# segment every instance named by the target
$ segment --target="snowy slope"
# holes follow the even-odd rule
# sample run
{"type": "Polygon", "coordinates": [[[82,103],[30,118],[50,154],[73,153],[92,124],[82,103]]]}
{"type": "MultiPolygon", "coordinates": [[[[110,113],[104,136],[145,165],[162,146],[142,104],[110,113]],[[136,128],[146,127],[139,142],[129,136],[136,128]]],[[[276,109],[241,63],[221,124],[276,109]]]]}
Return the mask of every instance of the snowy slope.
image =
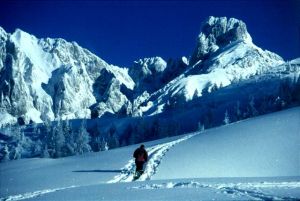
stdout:
{"type": "Polygon", "coordinates": [[[157,114],[163,112],[161,110],[170,98],[182,99],[185,101],[189,101],[196,97],[203,96],[203,92],[206,91],[211,92],[213,87],[220,88],[225,87],[231,84],[239,81],[246,80],[253,76],[263,76],[266,74],[272,74],[276,75],[276,73],[280,72],[281,68],[278,68],[285,62],[279,56],[268,51],[264,51],[255,45],[250,41],[235,41],[213,53],[207,60],[201,61],[188,69],[184,74],[179,76],[170,82],[161,89],[154,93],[149,97],[148,101],[152,103],[152,107],[148,108],[149,112],[143,112],[147,115],[157,114]]]}
{"type": "Polygon", "coordinates": [[[136,146],[131,146],[104,152],[87,154],[82,156],[77,156],[58,159],[24,159],[0,164],[1,184],[0,194],[1,200],[21,200],[27,198],[31,200],[175,200],[197,200],[201,199],[208,200],[271,200],[275,199],[288,200],[296,200],[300,198],[299,146],[300,134],[300,107],[262,116],[198,133],[181,136],[145,143],[150,156],[145,175],[141,177],[140,182],[130,182],[130,177],[133,169],[131,157],[136,146]]]}
{"type": "Polygon", "coordinates": [[[178,177],[182,178],[215,177],[262,177],[266,176],[270,177],[287,176],[300,176],[300,108],[291,110],[287,110],[273,115],[263,116],[217,128],[208,130],[202,134],[196,136],[191,140],[184,142],[177,146],[168,153],[168,157],[164,160],[160,167],[159,171],[152,179],[165,179],[172,178],[174,174],[181,173],[178,177]],[[181,166],[177,166],[175,170],[173,168],[178,162],[179,157],[181,166]]]}

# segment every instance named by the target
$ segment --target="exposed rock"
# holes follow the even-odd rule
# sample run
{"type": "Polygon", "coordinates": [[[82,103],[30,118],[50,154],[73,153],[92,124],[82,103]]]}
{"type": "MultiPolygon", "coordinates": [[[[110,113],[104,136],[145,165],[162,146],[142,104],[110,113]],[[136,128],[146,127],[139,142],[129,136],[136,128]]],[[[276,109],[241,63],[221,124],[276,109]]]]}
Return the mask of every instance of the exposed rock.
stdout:
{"type": "MultiPolygon", "coordinates": [[[[117,80],[126,87],[133,88],[134,83],[128,75],[126,69],[110,65],[87,50],[79,46],[74,42],[70,43],[62,39],[39,39],[23,31],[18,29],[12,34],[7,34],[1,27],[0,32],[0,87],[1,101],[0,103],[1,115],[15,117],[9,122],[15,122],[19,118],[23,118],[25,123],[34,122],[40,122],[57,118],[67,119],[80,118],[90,118],[91,114],[90,107],[102,101],[104,96],[111,98],[106,98],[109,103],[104,110],[118,111],[126,101],[120,102],[118,96],[124,99],[120,91],[116,92],[112,90],[120,90],[120,87],[112,87],[110,83],[113,79],[117,80]],[[99,79],[102,84],[103,79],[107,79],[106,84],[100,90],[99,79]],[[116,98],[115,104],[112,98],[116,98]],[[108,73],[110,76],[106,77],[108,73]]],[[[3,123],[1,119],[0,125],[3,123]]]]}
{"type": "Polygon", "coordinates": [[[191,64],[194,64],[200,60],[204,60],[209,57],[210,54],[216,51],[220,48],[225,46],[233,42],[240,41],[246,41],[250,42],[252,41],[251,37],[247,31],[245,23],[240,20],[233,18],[228,19],[225,17],[216,17],[210,16],[208,20],[204,22],[201,29],[201,33],[199,34],[197,43],[196,48],[192,56],[191,60],[191,64]]]}

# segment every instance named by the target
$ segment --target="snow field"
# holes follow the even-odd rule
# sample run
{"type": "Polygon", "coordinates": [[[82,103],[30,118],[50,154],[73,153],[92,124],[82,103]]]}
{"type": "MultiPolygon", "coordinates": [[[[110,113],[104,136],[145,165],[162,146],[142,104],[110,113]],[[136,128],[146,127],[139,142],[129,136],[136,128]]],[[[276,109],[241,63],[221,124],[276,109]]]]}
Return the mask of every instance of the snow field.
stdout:
{"type": "Polygon", "coordinates": [[[134,189],[147,189],[151,190],[158,189],[162,189],[185,188],[208,188],[216,190],[220,193],[232,195],[234,197],[246,197],[250,200],[298,200],[297,198],[293,197],[273,195],[264,192],[268,190],[277,190],[275,189],[288,190],[294,189],[299,190],[300,188],[300,182],[265,182],[243,183],[222,183],[212,184],[194,181],[187,182],[170,182],[158,184],[149,184],[131,187],[134,189]]]}
{"type": "MultiPolygon", "coordinates": [[[[177,144],[183,141],[187,140],[195,135],[196,134],[191,134],[177,140],[166,143],[161,144],[151,147],[147,149],[148,153],[148,161],[146,164],[145,172],[143,174],[138,180],[141,181],[150,180],[150,179],[156,172],[158,167],[162,160],[162,159],[168,150],[177,144]]],[[[134,174],[135,170],[135,163],[134,159],[132,159],[128,161],[128,163],[122,169],[121,174],[120,174],[116,176],[111,180],[107,182],[109,183],[124,182],[129,182],[133,181],[134,174]]]]}
{"type": "Polygon", "coordinates": [[[23,159],[0,164],[0,201],[13,200],[41,200],[45,201],[62,200],[137,200],[141,201],[152,200],[174,201],[195,200],[294,200],[300,200],[299,146],[300,134],[300,106],[283,111],[253,118],[225,126],[204,131],[204,132],[153,141],[144,143],[149,153],[149,160],[144,175],[136,182],[130,182],[135,168],[132,154],[137,145],[130,146],[103,152],[82,155],[57,159],[23,159]]]}
{"type": "Polygon", "coordinates": [[[0,198],[0,201],[15,201],[28,199],[44,195],[44,194],[51,193],[58,191],[59,191],[67,189],[74,188],[77,186],[69,186],[71,187],[61,188],[49,189],[38,191],[22,194],[17,195],[9,196],[5,198],[0,198]]]}
{"type": "Polygon", "coordinates": [[[172,179],[176,174],[176,178],[203,178],[226,177],[264,177],[293,176],[300,176],[300,122],[300,107],[297,107],[283,111],[257,117],[220,127],[207,130],[200,135],[196,135],[192,140],[188,140],[175,147],[168,152],[168,157],[164,158],[164,162],[160,167],[160,171],[151,178],[155,180],[172,179]]]}

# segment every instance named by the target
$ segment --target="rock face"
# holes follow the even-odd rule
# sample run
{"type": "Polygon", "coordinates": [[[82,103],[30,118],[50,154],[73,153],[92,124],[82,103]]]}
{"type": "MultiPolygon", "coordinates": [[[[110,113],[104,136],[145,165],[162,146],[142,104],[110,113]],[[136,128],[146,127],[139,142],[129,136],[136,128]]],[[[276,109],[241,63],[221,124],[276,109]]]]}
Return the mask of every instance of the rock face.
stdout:
{"type": "Polygon", "coordinates": [[[246,41],[250,42],[252,41],[251,37],[247,31],[245,23],[241,21],[234,18],[227,19],[226,17],[221,17],[219,18],[211,16],[204,23],[202,27],[200,35],[198,37],[198,41],[194,52],[191,59],[191,64],[195,64],[198,60],[203,60],[209,57],[210,54],[227,45],[233,42],[240,41],[246,41]]]}
{"type": "MultiPolygon", "coordinates": [[[[199,35],[197,45],[187,67],[181,66],[185,69],[175,76],[159,90],[149,96],[143,105],[150,105],[146,110],[142,106],[143,115],[153,115],[164,112],[165,108],[176,107],[181,106],[195,98],[201,96],[219,88],[225,87],[231,84],[251,78],[253,76],[261,76],[278,72],[278,66],[284,64],[283,58],[267,50],[263,50],[252,43],[251,37],[247,31],[245,23],[239,20],[232,18],[228,19],[225,17],[218,18],[214,17],[211,17],[203,24],[201,33],[199,35]]],[[[165,72],[168,71],[169,64],[165,72]]],[[[175,67],[176,70],[180,69],[175,67]]]]}
{"type": "Polygon", "coordinates": [[[129,74],[135,82],[136,84],[136,89],[138,89],[139,93],[144,91],[153,92],[157,90],[161,87],[161,83],[162,75],[167,66],[167,63],[160,57],[152,57],[154,58],[149,58],[139,59],[138,61],[134,61],[133,66],[129,69],[129,74]]]}
{"type": "Polygon", "coordinates": [[[129,102],[119,90],[121,84],[133,90],[134,83],[128,75],[128,69],[118,67],[110,65],[87,50],[79,46],[74,42],[70,43],[62,39],[38,39],[31,35],[20,30],[16,30],[13,34],[8,34],[1,28],[0,33],[0,72],[1,116],[10,117],[15,120],[22,117],[26,124],[31,121],[40,122],[47,120],[53,120],[57,118],[90,118],[91,114],[91,106],[99,104],[103,101],[109,101],[105,108],[97,107],[93,107],[99,109],[98,113],[102,114],[108,111],[118,111],[123,105],[129,102]],[[96,86],[100,79],[104,88],[100,88],[96,86]],[[111,100],[118,97],[115,102],[111,100]]]}
{"type": "Polygon", "coordinates": [[[0,125],[16,123],[18,118],[26,123],[32,122],[41,122],[46,120],[100,117],[106,113],[124,116],[139,116],[152,115],[164,112],[164,108],[169,108],[181,106],[195,97],[199,97],[212,91],[216,88],[224,87],[237,82],[248,79],[252,76],[258,76],[278,72],[277,67],[285,63],[280,56],[260,48],[253,44],[244,22],[233,18],[219,17],[209,17],[202,27],[195,50],[189,60],[185,57],[177,59],[170,59],[166,62],[161,57],[146,58],[135,61],[130,68],[122,68],[111,65],[74,42],[68,42],[62,39],[39,39],[18,29],[12,34],[6,33],[0,26],[0,125]]]}

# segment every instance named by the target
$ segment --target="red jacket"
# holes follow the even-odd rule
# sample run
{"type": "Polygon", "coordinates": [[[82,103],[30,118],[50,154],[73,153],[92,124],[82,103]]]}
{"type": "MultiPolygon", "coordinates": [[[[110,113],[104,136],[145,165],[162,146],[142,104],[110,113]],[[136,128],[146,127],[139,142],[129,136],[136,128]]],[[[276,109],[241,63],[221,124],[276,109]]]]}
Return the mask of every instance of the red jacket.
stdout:
{"type": "Polygon", "coordinates": [[[148,154],[146,150],[140,147],[141,148],[137,148],[134,152],[133,157],[134,157],[136,161],[143,162],[147,161],[148,159],[148,154]]]}

